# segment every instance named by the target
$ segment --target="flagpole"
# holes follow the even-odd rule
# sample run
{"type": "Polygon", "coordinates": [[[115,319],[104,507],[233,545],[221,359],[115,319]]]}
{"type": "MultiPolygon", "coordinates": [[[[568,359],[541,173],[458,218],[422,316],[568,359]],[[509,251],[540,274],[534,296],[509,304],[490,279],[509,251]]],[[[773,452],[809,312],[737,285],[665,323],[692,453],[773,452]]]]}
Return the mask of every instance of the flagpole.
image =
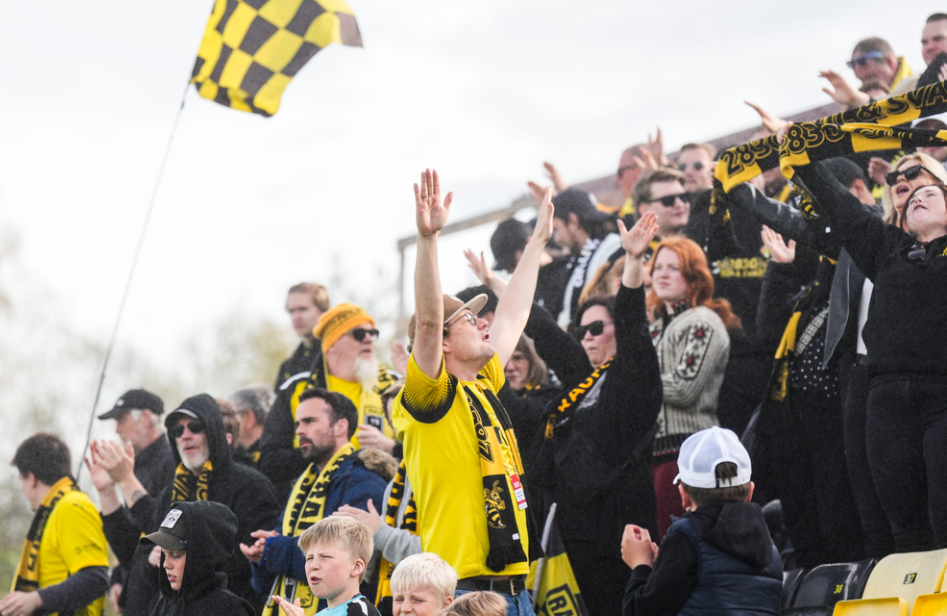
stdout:
{"type": "Polygon", "coordinates": [[[182,93],[181,100],[172,126],[147,210],[126,282],[115,322],[104,358],[87,431],[86,440],[79,459],[76,474],[77,483],[83,467],[83,461],[90,444],[92,431],[109,363],[136,270],[163,176],[185,103],[187,93],[190,86],[189,81],[182,93]]]}

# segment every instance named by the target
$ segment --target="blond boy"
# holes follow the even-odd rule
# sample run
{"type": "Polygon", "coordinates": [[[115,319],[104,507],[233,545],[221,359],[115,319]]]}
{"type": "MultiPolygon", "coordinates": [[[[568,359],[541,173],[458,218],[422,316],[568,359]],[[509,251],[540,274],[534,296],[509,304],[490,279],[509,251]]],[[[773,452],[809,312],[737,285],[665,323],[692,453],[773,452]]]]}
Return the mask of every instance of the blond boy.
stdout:
{"type": "MultiPolygon", "coordinates": [[[[318,612],[318,616],[380,616],[374,605],[359,592],[359,587],[365,572],[365,568],[373,550],[372,533],[365,524],[352,518],[340,517],[330,517],[322,520],[307,529],[299,538],[299,546],[306,558],[305,571],[310,590],[315,597],[326,601],[328,607],[318,612]]],[[[298,598],[293,604],[281,597],[274,595],[273,599],[287,616],[306,616],[298,598]]]]}
{"type": "Polygon", "coordinates": [[[433,553],[421,553],[409,556],[400,562],[393,573],[390,582],[393,600],[392,604],[393,616],[411,615],[416,616],[443,616],[452,603],[457,581],[457,574],[448,563],[433,553]]]}

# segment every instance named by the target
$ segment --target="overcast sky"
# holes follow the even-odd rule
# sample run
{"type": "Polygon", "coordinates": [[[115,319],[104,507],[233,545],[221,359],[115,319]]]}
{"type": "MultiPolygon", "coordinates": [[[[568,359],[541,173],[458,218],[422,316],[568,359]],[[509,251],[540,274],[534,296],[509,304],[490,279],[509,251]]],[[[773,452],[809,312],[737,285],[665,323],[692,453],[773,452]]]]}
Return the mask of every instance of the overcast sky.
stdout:
{"type": "MultiPolygon", "coordinates": [[[[280,319],[286,288],[301,280],[329,280],[335,255],[349,287],[367,294],[379,266],[394,281],[398,270],[397,238],[413,234],[412,184],[426,165],[439,169],[446,187],[455,191],[454,220],[506,205],[522,193],[527,179],[541,179],[543,159],[556,162],[569,182],[612,174],[622,149],[661,125],[669,151],[685,142],[712,138],[757,124],[757,117],[741,101],[748,98],[782,115],[826,104],[818,70],[831,67],[854,79],[844,64],[858,38],[884,36],[916,69],[923,68],[919,40],[925,17],[941,7],[922,2],[716,2],[681,0],[670,2],[522,0],[518,1],[352,0],[365,49],[333,46],[319,53],[286,88],[278,115],[267,119],[218,106],[189,90],[118,340],[171,364],[190,332],[232,310],[280,319]]],[[[211,0],[65,2],[11,2],[0,21],[0,112],[0,225],[11,227],[21,238],[20,263],[48,287],[63,319],[104,344],[108,339],[159,166],[212,4],[211,0]]],[[[485,248],[492,226],[446,242],[441,254],[447,290],[474,283],[463,265],[462,247],[485,248]]]]}

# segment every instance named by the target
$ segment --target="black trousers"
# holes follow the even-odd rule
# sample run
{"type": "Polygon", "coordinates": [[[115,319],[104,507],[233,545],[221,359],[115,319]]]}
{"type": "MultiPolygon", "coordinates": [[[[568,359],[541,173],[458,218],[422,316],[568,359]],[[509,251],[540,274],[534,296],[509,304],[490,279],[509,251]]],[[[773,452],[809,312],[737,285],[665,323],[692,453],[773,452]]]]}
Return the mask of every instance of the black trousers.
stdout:
{"type": "Polygon", "coordinates": [[[843,437],[841,402],[838,396],[827,397],[823,392],[813,393],[792,389],[789,394],[790,403],[778,419],[778,436],[774,453],[777,458],[776,491],[781,501],[787,530],[793,545],[798,566],[807,567],[829,563],[858,561],[864,554],[862,532],[846,465],[843,437]]]}
{"type": "Polygon", "coordinates": [[[897,552],[920,551],[947,547],[947,383],[924,380],[901,380],[875,384],[870,390],[868,398],[868,413],[866,426],[869,461],[872,476],[881,504],[890,523],[897,552]]]}
{"type": "Polygon", "coordinates": [[[890,524],[878,497],[869,465],[866,436],[867,407],[870,382],[862,356],[843,359],[840,363],[840,381],[842,389],[844,437],[846,459],[851,483],[864,537],[865,557],[881,558],[896,551],[890,524]]]}

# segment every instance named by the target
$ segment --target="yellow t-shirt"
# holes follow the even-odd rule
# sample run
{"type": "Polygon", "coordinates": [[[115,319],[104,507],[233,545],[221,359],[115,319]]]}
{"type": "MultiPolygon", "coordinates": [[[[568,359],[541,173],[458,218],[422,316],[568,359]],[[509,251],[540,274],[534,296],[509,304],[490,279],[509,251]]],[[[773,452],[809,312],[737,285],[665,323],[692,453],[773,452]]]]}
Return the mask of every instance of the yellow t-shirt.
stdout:
{"type": "MultiPolygon", "coordinates": [[[[496,354],[485,367],[476,382],[461,382],[449,376],[442,362],[439,378],[431,379],[420,370],[412,354],[409,361],[403,393],[396,398],[393,408],[393,420],[399,439],[403,441],[408,480],[412,486],[418,511],[418,529],[424,551],[436,553],[453,567],[460,578],[494,575],[524,575],[530,570],[527,562],[511,564],[499,573],[486,567],[489,544],[479,449],[470,408],[462,387],[467,386],[479,400],[495,426],[501,425],[483,391],[488,389],[496,393],[505,383],[503,367],[496,354]]],[[[514,460],[519,457],[510,450],[517,444],[507,442],[502,431],[498,431],[507,475],[507,489],[513,493],[509,475],[516,467],[514,460]]],[[[526,511],[513,505],[524,553],[528,554],[526,511]]]]}
{"type": "MultiPolygon", "coordinates": [[[[102,528],[102,523],[99,513],[87,495],[75,489],[63,495],[51,512],[44,529],[39,551],[39,589],[58,584],[66,580],[68,576],[86,567],[99,566],[108,567],[107,544],[102,528]]],[[[85,608],[74,612],[78,616],[99,616],[102,612],[105,600],[103,595],[85,608]]]]}
{"type": "MultiPolygon", "coordinates": [[[[373,393],[366,396],[360,383],[348,381],[327,373],[327,390],[341,394],[352,401],[358,411],[359,423],[370,425],[378,429],[387,437],[394,438],[394,432],[385,417],[384,410],[381,405],[380,395],[373,393]]],[[[361,448],[357,438],[353,436],[352,441],[356,448],[361,448]]]]}

